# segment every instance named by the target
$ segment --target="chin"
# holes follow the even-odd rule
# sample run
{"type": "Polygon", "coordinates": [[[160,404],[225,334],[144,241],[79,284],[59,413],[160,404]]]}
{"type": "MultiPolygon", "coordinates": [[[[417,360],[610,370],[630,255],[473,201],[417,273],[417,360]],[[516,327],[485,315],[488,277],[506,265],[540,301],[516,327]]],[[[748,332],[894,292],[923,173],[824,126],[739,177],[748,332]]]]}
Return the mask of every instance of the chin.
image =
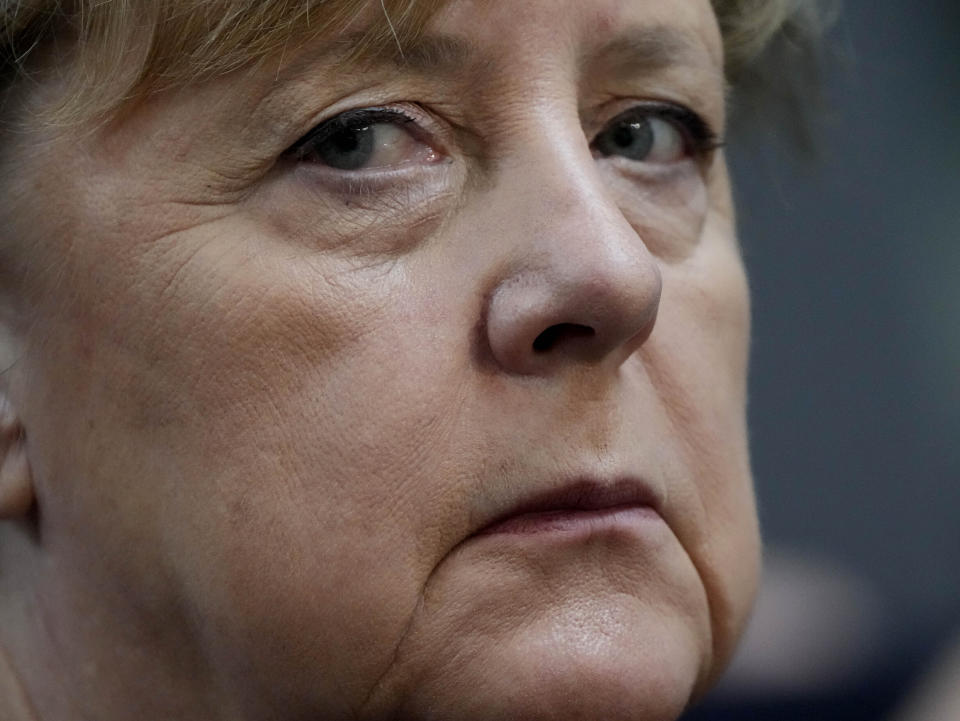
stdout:
{"type": "Polygon", "coordinates": [[[608,549],[602,555],[559,558],[557,552],[539,557],[535,563],[506,554],[485,559],[486,572],[473,577],[455,571],[437,574],[433,591],[424,595],[419,617],[398,651],[396,673],[380,688],[383,705],[371,718],[412,721],[570,721],[576,719],[614,721],[673,721],[683,712],[695,690],[710,673],[713,660],[709,606],[693,567],[679,556],[643,565],[618,563],[608,549]]]}
{"type": "Polygon", "coordinates": [[[703,658],[689,630],[668,620],[651,618],[647,627],[633,623],[636,633],[611,637],[598,630],[582,631],[577,639],[558,638],[545,629],[542,635],[534,629],[520,637],[455,657],[432,678],[422,680],[415,692],[392,717],[408,721],[569,721],[576,719],[614,721],[674,721],[687,706],[700,675],[703,658]]]}

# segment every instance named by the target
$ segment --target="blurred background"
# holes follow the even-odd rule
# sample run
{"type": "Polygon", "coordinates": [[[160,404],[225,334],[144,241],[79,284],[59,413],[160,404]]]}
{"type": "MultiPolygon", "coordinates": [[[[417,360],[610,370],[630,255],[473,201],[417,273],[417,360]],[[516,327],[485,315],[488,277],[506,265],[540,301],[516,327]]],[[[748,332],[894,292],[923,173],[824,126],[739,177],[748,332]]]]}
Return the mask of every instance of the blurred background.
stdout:
{"type": "MultiPolygon", "coordinates": [[[[755,475],[767,550],[767,574],[752,628],[725,682],[688,720],[919,719],[918,685],[932,678],[937,661],[960,643],[960,4],[955,0],[847,0],[828,35],[820,101],[791,106],[736,97],[730,155],[737,191],[742,242],[753,288],[754,330],[750,415],[755,475]],[[805,139],[795,120],[809,114],[805,139]]],[[[960,721],[960,706],[943,707],[923,720],[960,721]]],[[[960,689],[959,661],[949,687],[960,689]]],[[[791,87],[786,76],[773,95],[791,87]]]]}

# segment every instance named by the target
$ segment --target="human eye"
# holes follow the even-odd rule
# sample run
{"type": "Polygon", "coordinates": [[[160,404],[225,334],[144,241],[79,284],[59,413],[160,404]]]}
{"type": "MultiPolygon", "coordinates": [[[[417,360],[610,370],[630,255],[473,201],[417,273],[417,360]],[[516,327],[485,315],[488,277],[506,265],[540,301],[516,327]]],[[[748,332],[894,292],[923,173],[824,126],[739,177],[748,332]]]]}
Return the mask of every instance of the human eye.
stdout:
{"type": "Polygon", "coordinates": [[[408,165],[434,163],[441,155],[426,139],[426,134],[412,115],[398,108],[384,107],[373,107],[347,111],[322,122],[295,143],[284,154],[293,160],[347,173],[354,172],[396,170],[408,165]]]}
{"type": "Polygon", "coordinates": [[[595,153],[602,157],[620,157],[640,163],[657,164],[667,164],[676,163],[688,158],[701,159],[720,146],[717,135],[700,115],[682,106],[664,103],[645,103],[635,106],[614,117],[596,136],[591,145],[595,153]]]}

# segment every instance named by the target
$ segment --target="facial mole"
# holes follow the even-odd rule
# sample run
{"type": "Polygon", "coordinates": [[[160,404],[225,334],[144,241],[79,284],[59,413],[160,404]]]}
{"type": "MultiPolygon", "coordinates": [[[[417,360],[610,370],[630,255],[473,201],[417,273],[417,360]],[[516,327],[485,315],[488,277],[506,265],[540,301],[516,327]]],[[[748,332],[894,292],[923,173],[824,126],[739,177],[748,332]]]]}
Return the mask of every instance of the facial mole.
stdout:
{"type": "Polygon", "coordinates": [[[570,339],[591,337],[595,335],[594,329],[588,326],[577,324],[562,323],[551,326],[539,334],[533,343],[534,352],[541,353],[548,352],[560,344],[570,339]]]}

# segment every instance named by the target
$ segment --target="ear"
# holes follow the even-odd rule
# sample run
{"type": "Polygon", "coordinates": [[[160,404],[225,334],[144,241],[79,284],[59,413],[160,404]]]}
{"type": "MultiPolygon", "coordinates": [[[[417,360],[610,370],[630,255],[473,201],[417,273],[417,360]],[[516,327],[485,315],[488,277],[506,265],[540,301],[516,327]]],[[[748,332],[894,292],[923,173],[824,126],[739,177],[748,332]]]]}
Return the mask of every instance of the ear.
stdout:
{"type": "Polygon", "coordinates": [[[12,519],[27,515],[34,504],[34,491],[32,474],[25,447],[25,432],[18,415],[4,392],[0,389],[0,521],[12,519]]]}

